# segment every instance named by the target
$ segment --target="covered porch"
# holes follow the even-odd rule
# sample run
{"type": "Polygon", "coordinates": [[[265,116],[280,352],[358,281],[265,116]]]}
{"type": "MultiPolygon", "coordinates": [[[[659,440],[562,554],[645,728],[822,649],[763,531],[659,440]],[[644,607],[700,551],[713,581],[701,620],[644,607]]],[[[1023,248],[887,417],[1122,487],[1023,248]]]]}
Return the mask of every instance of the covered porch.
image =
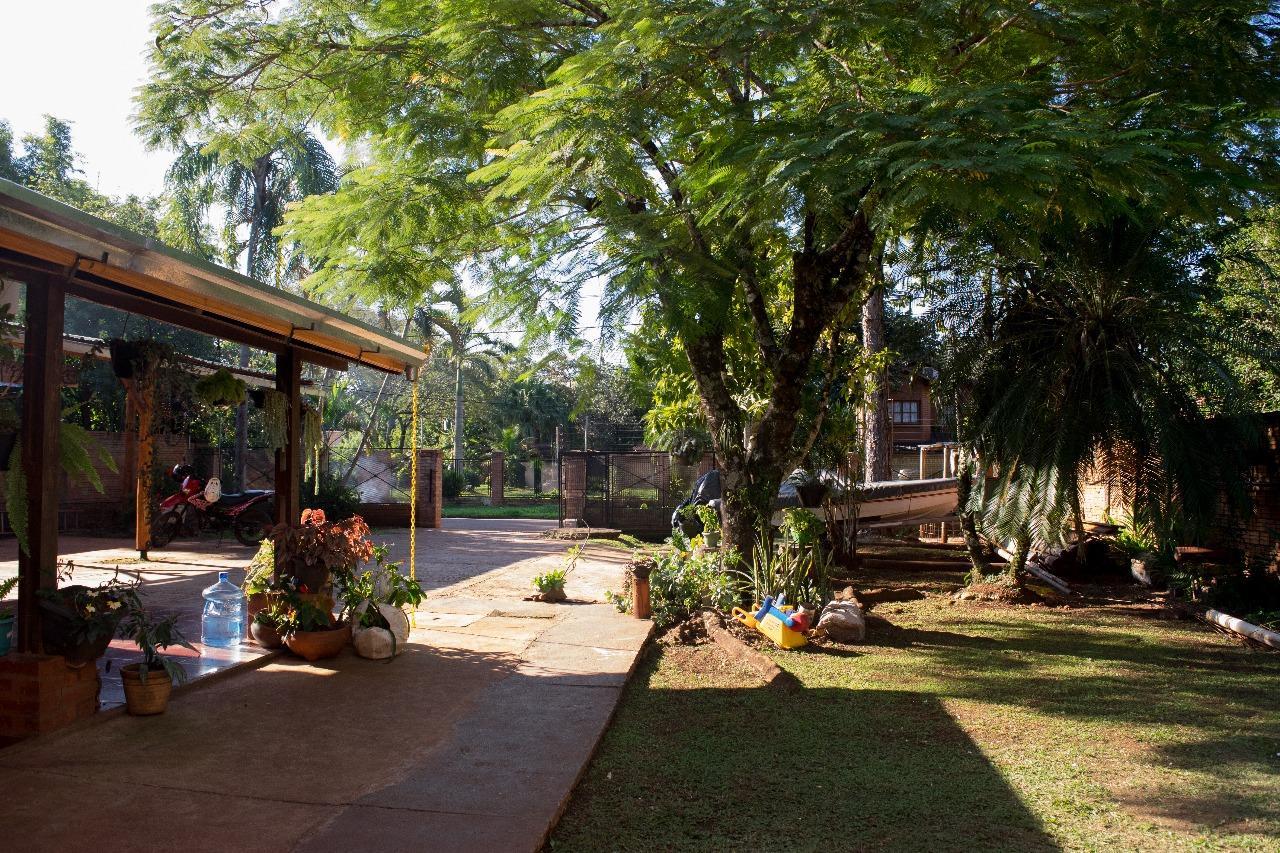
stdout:
{"type": "MultiPolygon", "coordinates": [[[[34,674],[34,680],[0,678],[0,700],[11,699],[0,717],[0,738],[18,738],[55,728],[96,709],[97,683],[44,654],[39,592],[58,588],[59,554],[58,505],[62,482],[58,425],[62,417],[61,391],[64,357],[64,319],[68,298],[80,299],[264,351],[274,356],[274,386],[287,400],[284,446],[274,453],[275,521],[296,521],[302,508],[302,374],[304,363],[342,371],[355,364],[414,379],[426,356],[418,347],[359,320],[174,249],[0,179],[0,278],[22,331],[20,465],[27,481],[27,547],[17,555],[19,571],[15,652],[0,659],[0,677],[9,669],[34,674]],[[18,685],[23,698],[3,695],[4,685],[18,685]],[[22,289],[21,306],[13,297],[22,289]],[[91,689],[96,701],[84,699],[91,689]]],[[[150,544],[151,492],[145,445],[137,451],[134,549],[139,560],[146,561],[150,544]]],[[[146,443],[150,431],[138,425],[139,443],[146,443]]]]}

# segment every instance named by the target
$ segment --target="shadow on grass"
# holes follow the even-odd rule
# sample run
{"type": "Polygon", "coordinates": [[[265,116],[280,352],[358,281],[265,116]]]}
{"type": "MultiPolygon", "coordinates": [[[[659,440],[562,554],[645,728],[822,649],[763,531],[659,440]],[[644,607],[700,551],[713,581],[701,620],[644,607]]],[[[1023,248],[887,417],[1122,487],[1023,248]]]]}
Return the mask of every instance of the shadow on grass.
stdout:
{"type": "Polygon", "coordinates": [[[1058,849],[1054,841],[935,697],[910,692],[812,688],[790,693],[759,689],[664,689],[651,686],[654,662],[632,684],[615,724],[552,839],[551,850],[863,850],[1058,849]]]}

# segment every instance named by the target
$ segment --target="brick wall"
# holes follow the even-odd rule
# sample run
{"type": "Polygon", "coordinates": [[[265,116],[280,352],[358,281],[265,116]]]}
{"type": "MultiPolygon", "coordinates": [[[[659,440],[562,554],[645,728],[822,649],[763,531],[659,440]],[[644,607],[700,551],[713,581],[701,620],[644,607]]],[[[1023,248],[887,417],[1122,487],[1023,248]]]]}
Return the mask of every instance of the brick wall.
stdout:
{"type": "Polygon", "coordinates": [[[0,744],[56,730],[97,712],[100,683],[97,667],[93,665],[71,666],[60,656],[35,655],[13,652],[0,658],[0,744]]]}
{"type": "MultiPolygon", "coordinates": [[[[1241,550],[1248,562],[1267,566],[1269,571],[1280,573],[1280,413],[1269,413],[1263,416],[1263,429],[1260,444],[1250,456],[1247,476],[1251,513],[1246,519],[1233,516],[1224,500],[1204,543],[1190,543],[1241,550]]],[[[1087,521],[1128,518],[1131,512],[1131,499],[1115,482],[1108,482],[1096,468],[1086,477],[1082,493],[1082,511],[1087,521]]]]}

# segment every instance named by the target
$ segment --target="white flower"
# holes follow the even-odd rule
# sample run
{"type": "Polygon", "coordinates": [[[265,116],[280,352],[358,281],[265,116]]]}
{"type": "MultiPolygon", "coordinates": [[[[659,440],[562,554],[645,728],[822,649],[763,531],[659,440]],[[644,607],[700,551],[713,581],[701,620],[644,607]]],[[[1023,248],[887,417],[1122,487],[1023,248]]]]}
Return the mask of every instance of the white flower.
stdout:
{"type": "Polygon", "coordinates": [[[117,601],[110,601],[107,605],[109,609],[114,610],[120,609],[121,603],[117,601]]]}

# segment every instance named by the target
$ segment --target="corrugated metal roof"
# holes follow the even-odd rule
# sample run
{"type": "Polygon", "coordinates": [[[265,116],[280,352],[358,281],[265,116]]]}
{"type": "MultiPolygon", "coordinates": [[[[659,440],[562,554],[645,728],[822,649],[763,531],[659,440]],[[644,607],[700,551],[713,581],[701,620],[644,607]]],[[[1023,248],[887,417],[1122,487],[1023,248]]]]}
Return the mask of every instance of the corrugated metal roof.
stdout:
{"type": "Polygon", "coordinates": [[[377,327],[138,234],[6,180],[0,179],[0,247],[51,263],[57,263],[162,299],[173,300],[211,316],[249,326],[269,335],[295,341],[378,369],[397,372],[422,365],[426,357],[420,348],[377,327]]]}

